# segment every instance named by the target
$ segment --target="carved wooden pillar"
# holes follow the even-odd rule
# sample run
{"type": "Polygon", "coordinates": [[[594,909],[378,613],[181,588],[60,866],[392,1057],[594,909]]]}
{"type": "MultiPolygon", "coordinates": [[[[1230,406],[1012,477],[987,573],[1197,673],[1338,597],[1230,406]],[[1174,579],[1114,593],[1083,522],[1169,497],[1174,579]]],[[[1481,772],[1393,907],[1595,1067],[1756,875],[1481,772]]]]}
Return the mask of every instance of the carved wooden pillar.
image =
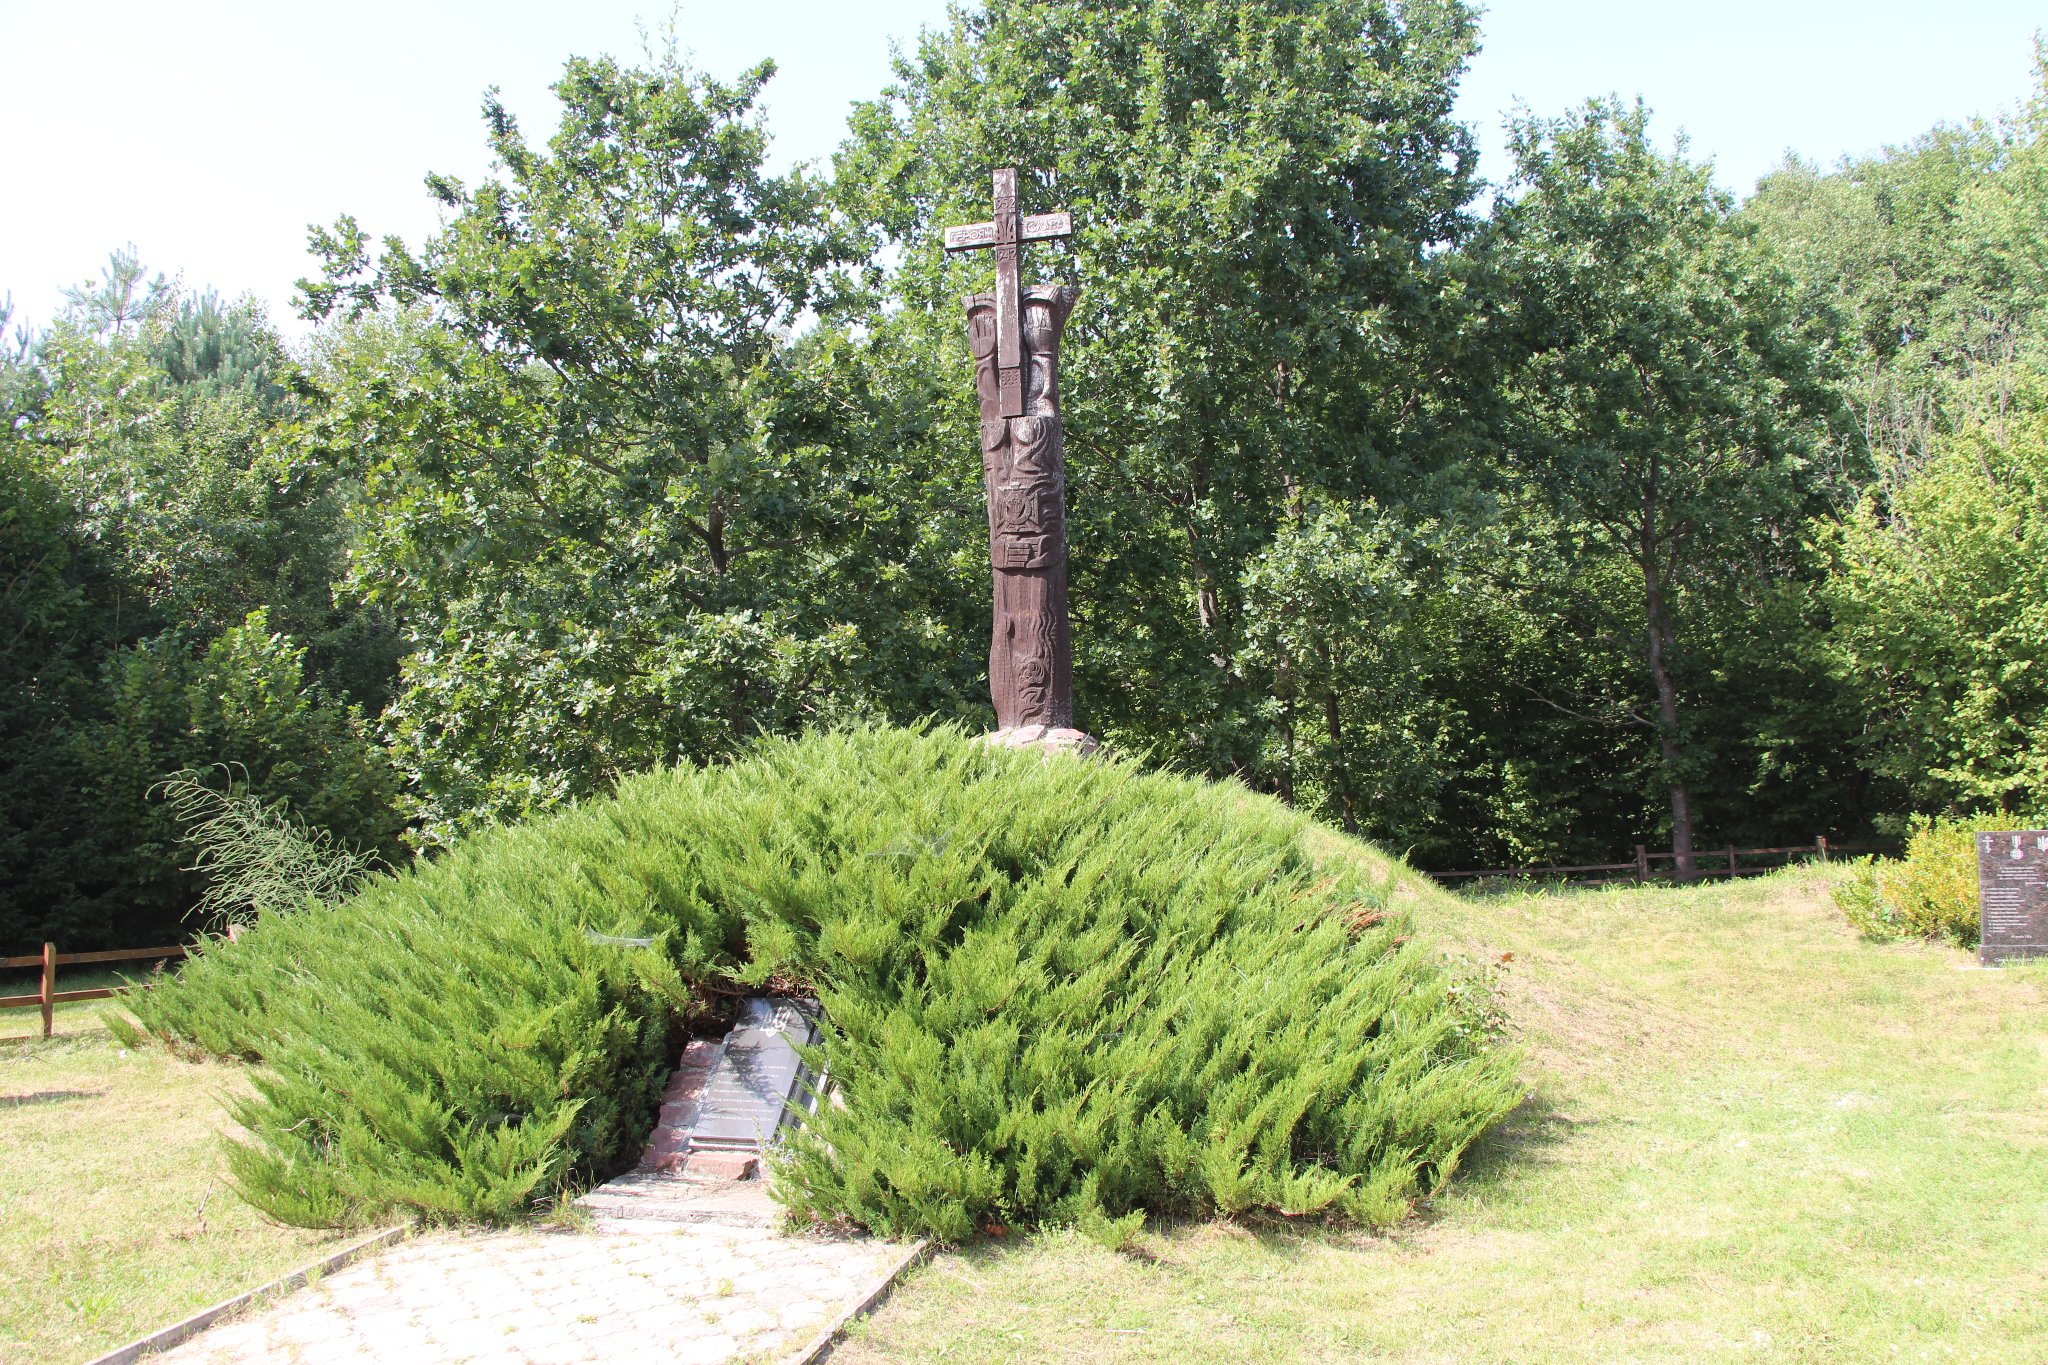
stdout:
{"type": "Polygon", "coordinates": [[[994,613],[990,661],[991,694],[1000,731],[1035,726],[1068,730],[1074,722],[1068,618],[1063,445],[1057,393],[1058,350],[1063,327],[1078,294],[1072,286],[1033,285],[1019,290],[1019,336],[1023,377],[1022,415],[1002,415],[1016,400],[1003,392],[998,352],[998,294],[974,294],[965,300],[981,413],[981,447],[989,516],[994,613]]]}

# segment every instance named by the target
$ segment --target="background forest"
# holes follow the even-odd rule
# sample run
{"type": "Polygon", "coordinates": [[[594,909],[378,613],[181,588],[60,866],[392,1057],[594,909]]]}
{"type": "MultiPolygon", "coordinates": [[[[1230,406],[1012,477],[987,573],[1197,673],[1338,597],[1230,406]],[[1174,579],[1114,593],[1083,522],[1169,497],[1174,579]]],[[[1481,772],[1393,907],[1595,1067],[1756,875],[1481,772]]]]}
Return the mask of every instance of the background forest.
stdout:
{"type": "Polygon", "coordinates": [[[392,864],[484,824],[578,799],[652,764],[721,761],[758,736],[860,718],[987,725],[985,528],[960,295],[984,286],[988,262],[944,259],[939,229],[984,218],[991,166],[1025,166],[1026,210],[1073,209],[1072,246],[1032,248],[1029,274],[1082,285],[1065,353],[1078,723],[1166,766],[1238,778],[1433,867],[1612,860],[1633,847],[1846,839],[1926,814],[2032,809],[2048,773],[2048,73],[2026,107],[1830,168],[1789,161],[1739,204],[1638,106],[1607,99],[1516,125],[1512,181],[1485,185],[1451,100],[1478,31],[1459,0],[990,4],[920,41],[892,87],[858,108],[832,167],[771,174],[757,101],[772,65],[725,80],[668,55],[566,64],[558,133],[536,144],[492,97],[483,114],[498,169],[481,184],[430,178],[444,230],[412,246],[341,220],[312,234],[321,269],[300,288],[310,339],[289,346],[257,306],[174,285],[123,252],[52,321],[13,329],[0,381],[0,948],[128,946],[180,933],[206,886],[161,783],[189,770],[392,864]]]}

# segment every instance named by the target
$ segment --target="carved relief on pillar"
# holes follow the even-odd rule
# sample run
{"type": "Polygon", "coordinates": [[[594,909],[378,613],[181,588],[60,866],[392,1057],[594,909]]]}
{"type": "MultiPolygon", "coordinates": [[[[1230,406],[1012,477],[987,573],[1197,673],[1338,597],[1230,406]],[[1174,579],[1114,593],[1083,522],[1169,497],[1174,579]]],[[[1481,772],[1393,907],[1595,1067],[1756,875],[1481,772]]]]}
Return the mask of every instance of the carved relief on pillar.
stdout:
{"type": "Polygon", "coordinates": [[[981,413],[980,433],[996,593],[990,663],[991,690],[1000,728],[1028,725],[1064,727],[1072,724],[1071,649],[1067,625],[1063,442],[1058,408],[1057,363],[1061,330],[1078,294],[1072,287],[1038,285],[1019,290],[1023,413],[1006,417],[1001,409],[1018,404],[1002,383],[998,344],[998,296],[975,294],[965,300],[981,413]]]}

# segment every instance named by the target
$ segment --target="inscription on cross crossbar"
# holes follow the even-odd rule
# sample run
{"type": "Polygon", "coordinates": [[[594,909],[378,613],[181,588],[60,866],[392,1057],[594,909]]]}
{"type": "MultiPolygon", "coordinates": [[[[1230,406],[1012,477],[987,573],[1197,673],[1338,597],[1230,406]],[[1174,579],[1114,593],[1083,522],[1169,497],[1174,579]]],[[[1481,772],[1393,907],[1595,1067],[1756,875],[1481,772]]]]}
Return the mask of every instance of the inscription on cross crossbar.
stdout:
{"type": "Polygon", "coordinates": [[[1023,416],[1025,411],[1020,306],[1020,248],[1025,242],[1064,239],[1072,236],[1071,213],[1061,212],[1023,216],[1019,211],[1015,168],[1000,168],[993,175],[994,220],[945,230],[944,246],[949,253],[993,247],[996,259],[996,361],[999,413],[1005,417],[1023,416]]]}

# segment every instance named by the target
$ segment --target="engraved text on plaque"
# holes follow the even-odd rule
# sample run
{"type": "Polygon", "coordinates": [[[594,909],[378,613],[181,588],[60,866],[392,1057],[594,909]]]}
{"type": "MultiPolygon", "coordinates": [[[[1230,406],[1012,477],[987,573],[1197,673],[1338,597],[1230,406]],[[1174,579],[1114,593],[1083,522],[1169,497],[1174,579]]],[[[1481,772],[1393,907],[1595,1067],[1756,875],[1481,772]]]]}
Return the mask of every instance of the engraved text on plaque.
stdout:
{"type": "Polygon", "coordinates": [[[1980,963],[1991,966],[2010,959],[2048,955],[2048,830],[1979,832],[1977,844],[1981,913],[1980,963]]]}

